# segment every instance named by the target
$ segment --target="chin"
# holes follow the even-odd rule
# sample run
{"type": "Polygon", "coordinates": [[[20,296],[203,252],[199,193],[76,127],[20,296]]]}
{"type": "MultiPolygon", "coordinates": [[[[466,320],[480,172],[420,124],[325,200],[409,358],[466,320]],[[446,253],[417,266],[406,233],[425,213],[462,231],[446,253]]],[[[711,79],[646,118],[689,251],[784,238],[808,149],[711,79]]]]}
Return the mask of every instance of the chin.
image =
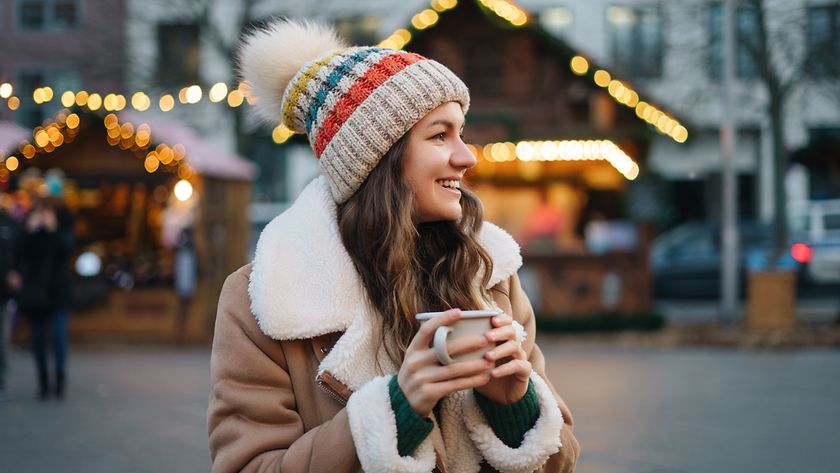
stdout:
{"type": "Polygon", "coordinates": [[[442,221],[456,221],[460,219],[462,215],[462,210],[460,205],[455,209],[449,209],[443,210],[438,214],[438,218],[435,220],[442,221]]]}
{"type": "Polygon", "coordinates": [[[421,217],[420,221],[424,223],[444,221],[456,221],[460,219],[462,215],[462,210],[459,205],[457,209],[441,209],[435,212],[431,212],[421,217]]]}

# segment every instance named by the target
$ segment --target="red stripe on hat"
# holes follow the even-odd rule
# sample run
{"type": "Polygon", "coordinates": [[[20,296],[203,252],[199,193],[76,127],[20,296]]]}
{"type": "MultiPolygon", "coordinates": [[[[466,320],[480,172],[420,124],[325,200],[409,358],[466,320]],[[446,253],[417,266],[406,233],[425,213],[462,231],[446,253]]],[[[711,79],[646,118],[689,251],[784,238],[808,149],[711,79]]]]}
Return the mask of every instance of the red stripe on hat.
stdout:
{"type": "Polygon", "coordinates": [[[409,65],[424,59],[424,57],[414,53],[399,52],[385,57],[365,72],[339,100],[325,119],[319,130],[313,145],[316,157],[320,158],[324,150],[344,123],[372,92],[386,81],[409,65]]]}

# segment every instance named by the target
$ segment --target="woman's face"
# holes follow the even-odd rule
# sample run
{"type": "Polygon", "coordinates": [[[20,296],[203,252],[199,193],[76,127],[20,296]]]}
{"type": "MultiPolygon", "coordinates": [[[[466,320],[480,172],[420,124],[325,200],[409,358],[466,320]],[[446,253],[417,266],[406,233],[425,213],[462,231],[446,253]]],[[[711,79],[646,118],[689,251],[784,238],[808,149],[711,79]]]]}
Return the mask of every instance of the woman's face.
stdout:
{"type": "Polygon", "coordinates": [[[429,113],[409,130],[403,162],[403,177],[413,192],[420,222],[425,222],[460,219],[462,210],[460,200],[461,196],[460,185],[465,172],[476,164],[476,159],[466,146],[461,137],[464,124],[464,115],[459,104],[455,102],[448,102],[438,107],[429,113]]]}

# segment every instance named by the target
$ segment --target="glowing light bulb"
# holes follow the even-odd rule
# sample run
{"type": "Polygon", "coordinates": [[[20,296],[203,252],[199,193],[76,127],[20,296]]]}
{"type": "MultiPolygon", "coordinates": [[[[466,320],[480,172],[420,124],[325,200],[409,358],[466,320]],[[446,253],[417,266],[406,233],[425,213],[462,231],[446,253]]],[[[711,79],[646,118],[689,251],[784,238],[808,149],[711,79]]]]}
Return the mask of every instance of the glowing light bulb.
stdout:
{"type": "Polygon", "coordinates": [[[190,182],[185,179],[180,179],[176,184],[174,188],[174,192],[175,196],[179,201],[184,202],[189,200],[193,193],[193,187],[190,182]]]}

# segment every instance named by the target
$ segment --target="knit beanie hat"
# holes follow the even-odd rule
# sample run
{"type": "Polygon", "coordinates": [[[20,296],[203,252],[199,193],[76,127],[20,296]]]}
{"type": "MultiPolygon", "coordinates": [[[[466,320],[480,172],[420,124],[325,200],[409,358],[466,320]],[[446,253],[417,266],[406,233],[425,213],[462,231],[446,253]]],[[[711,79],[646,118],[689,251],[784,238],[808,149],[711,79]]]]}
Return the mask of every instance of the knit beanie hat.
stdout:
{"type": "Polygon", "coordinates": [[[256,100],[253,109],[258,117],[272,125],[283,123],[293,132],[306,133],[323,175],[328,179],[333,199],[338,203],[346,201],[361,185],[386,152],[417,122],[438,106],[451,101],[458,102],[465,114],[469,105],[469,93],[465,84],[446,67],[435,61],[414,53],[377,47],[347,47],[331,28],[316,23],[281,20],[256,31],[245,38],[239,57],[241,75],[250,85],[250,96],[256,100]]]}

